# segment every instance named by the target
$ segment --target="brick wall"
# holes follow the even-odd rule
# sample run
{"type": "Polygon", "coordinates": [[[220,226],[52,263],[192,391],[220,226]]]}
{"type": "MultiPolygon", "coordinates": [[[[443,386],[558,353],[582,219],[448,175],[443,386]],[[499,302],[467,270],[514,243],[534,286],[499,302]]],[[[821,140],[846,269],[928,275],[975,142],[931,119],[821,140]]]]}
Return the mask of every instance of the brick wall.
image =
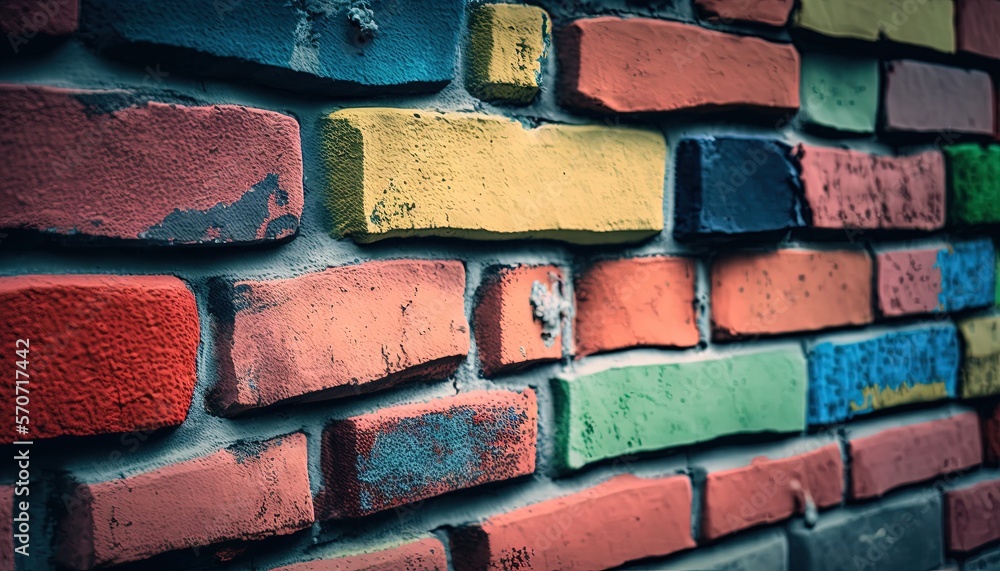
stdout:
{"type": "Polygon", "coordinates": [[[1000,75],[1000,0],[682,0],[671,2],[544,0],[533,6],[442,0],[300,1],[2,0],[0,9],[0,157],[0,367],[7,422],[0,471],[0,569],[486,570],[713,569],[756,571],[999,569],[1000,558],[1000,319],[994,236],[1000,225],[1000,152],[995,81],[1000,75]],[[17,379],[27,379],[26,411],[15,412],[17,379]],[[26,528],[31,557],[14,555],[26,528]]]}

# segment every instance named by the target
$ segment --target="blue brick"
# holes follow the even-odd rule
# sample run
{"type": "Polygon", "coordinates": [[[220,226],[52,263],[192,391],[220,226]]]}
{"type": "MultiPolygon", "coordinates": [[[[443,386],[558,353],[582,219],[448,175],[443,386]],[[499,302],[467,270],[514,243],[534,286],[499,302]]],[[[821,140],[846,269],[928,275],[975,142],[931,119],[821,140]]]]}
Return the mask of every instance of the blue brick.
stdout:
{"type": "Polygon", "coordinates": [[[324,2],[317,0],[179,0],[167,3],[154,0],[83,0],[82,27],[86,35],[113,54],[147,64],[151,61],[163,63],[165,72],[181,71],[252,79],[294,90],[312,90],[345,95],[393,92],[422,92],[439,90],[453,78],[458,38],[465,7],[464,0],[383,0],[324,2]],[[361,30],[373,23],[377,28],[370,37],[361,30]],[[371,8],[370,20],[364,9],[371,8]]]}
{"type": "Polygon", "coordinates": [[[684,138],[677,147],[675,190],[675,221],[674,236],[681,241],[708,235],[727,235],[776,231],[803,227],[797,171],[792,161],[790,146],[778,141],[768,139],[739,137],[684,138]]]}
{"type": "Polygon", "coordinates": [[[809,350],[809,402],[808,421],[810,425],[832,424],[880,409],[907,403],[955,397],[960,357],[956,328],[950,322],[921,329],[895,332],[862,341],[849,343],[825,342],[816,345],[809,350]],[[915,385],[925,385],[916,392],[912,390],[915,385]]]}
{"type": "Polygon", "coordinates": [[[941,271],[942,291],[939,297],[940,304],[945,312],[954,312],[977,307],[993,306],[995,293],[995,256],[993,242],[989,239],[978,239],[953,243],[951,249],[943,249],[938,253],[937,264],[941,271]]]}

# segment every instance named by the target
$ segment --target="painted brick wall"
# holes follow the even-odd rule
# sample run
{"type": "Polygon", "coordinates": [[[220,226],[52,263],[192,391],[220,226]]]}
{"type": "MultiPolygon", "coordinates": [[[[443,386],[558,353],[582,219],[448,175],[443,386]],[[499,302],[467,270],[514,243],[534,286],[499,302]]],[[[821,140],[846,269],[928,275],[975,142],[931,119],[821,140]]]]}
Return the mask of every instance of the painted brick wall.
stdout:
{"type": "Polygon", "coordinates": [[[162,569],[471,571],[642,569],[760,571],[1000,569],[1000,323],[995,238],[1000,227],[1000,142],[996,82],[1000,76],[1000,0],[680,0],[669,2],[541,0],[531,5],[440,0],[175,0],[0,0],[0,299],[0,389],[4,440],[0,463],[0,570],[162,569]]]}

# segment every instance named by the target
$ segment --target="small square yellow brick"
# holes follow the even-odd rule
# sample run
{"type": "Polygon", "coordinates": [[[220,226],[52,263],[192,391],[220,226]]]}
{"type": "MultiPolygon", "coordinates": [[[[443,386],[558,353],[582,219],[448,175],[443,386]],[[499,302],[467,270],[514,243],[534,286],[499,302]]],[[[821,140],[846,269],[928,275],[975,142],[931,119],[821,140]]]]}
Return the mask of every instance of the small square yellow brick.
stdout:
{"type": "Polygon", "coordinates": [[[538,92],[542,59],[546,56],[550,35],[550,20],[547,13],[541,8],[519,4],[484,4],[473,7],[469,18],[470,33],[467,72],[467,89],[475,96],[481,99],[493,101],[497,100],[524,103],[530,102],[538,92]]]}

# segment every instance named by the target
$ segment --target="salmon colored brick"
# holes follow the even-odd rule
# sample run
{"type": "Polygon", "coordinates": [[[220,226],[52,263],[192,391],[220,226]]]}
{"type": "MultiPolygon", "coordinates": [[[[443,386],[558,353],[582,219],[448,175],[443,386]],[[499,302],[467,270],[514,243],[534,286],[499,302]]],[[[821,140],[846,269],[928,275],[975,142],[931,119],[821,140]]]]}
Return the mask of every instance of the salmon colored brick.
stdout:
{"type": "Polygon", "coordinates": [[[752,3],[745,0],[695,0],[695,5],[701,14],[710,20],[725,23],[731,23],[735,21],[764,24],[774,26],[784,26],[787,22],[794,4],[794,0],[760,0],[752,3]]]}
{"type": "Polygon", "coordinates": [[[420,404],[397,406],[335,422],[324,431],[321,466],[326,485],[317,502],[323,518],[349,518],[363,516],[458,490],[534,473],[535,466],[537,423],[537,398],[532,389],[521,392],[501,391],[475,391],[420,404]]]}
{"type": "Polygon", "coordinates": [[[882,253],[877,256],[877,291],[879,310],[883,315],[894,316],[935,312],[944,308],[940,300],[942,293],[942,282],[941,271],[938,265],[939,248],[895,251],[882,253]]]}
{"type": "Polygon", "coordinates": [[[799,108],[799,54],[792,45],[775,43],[758,38],[713,31],[694,25],[643,18],[600,17],[573,21],[559,36],[559,50],[562,102],[572,107],[615,113],[739,109],[776,113],[791,112],[799,108]]]}
{"type": "Polygon", "coordinates": [[[850,440],[849,451],[851,458],[851,496],[855,499],[866,499],[880,496],[897,487],[931,479],[935,477],[977,466],[982,463],[982,445],[977,415],[973,413],[964,413],[948,418],[889,429],[874,435],[850,440]]]}
{"type": "Polygon", "coordinates": [[[231,540],[256,540],[275,535],[286,535],[310,526],[314,518],[308,474],[306,436],[298,432],[263,442],[243,442],[209,455],[124,479],[80,485],[64,499],[70,512],[61,523],[62,537],[58,558],[61,564],[79,570],[145,559],[161,553],[231,540]]]}
{"type": "Polygon", "coordinates": [[[564,279],[561,270],[554,266],[520,266],[512,268],[499,268],[485,278],[478,294],[479,300],[474,317],[475,336],[484,375],[491,376],[537,364],[559,360],[562,355],[562,333],[565,316],[569,314],[569,302],[564,295],[564,279]]]}
{"type": "Polygon", "coordinates": [[[950,490],[945,493],[946,537],[948,550],[955,552],[967,552],[1000,539],[1000,479],[977,483],[967,487],[950,490]]]}
{"type": "Polygon", "coordinates": [[[807,331],[839,326],[867,324],[873,320],[871,283],[872,264],[868,254],[858,251],[817,251],[784,249],[772,252],[734,254],[719,259],[713,265],[711,273],[711,304],[713,336],[717,339],[807,331]]]}
{"type": "Polygon", "coordinates": [[[444,545],[437,538],[428,538],[390,549],[330,559],[310,561],[277,568],[271,571],[447,571],[447,561],[444,545]]]}
{"type": "Polygon", "coordinates": [[[218,293],[220,364],[220,380],[211,397],[215,410],[227,415],[286,402],[327,399],[359,394],[418,379],[442,379],[450,375],[469,352],[469,329],[464,310],[465,271],[460,261],[393,260],[338,267],[289,279],[265,281],[240,281],[218,293]]]}
{"type": "Polygon", "coordinates": [[[771,460],[764,457],[755,458],[749,466],[709,473],[706,479],[702,503],[702,534],[709,539],[715,539],[753,526],[780,521],[804,511],[808,497],[820,508],[830,507],[841,503],[844,489],[844,473],[839,444],[832,444],[814,451],[784,459],[771,460]]]}
{"type": "Polygon", "coordinates": [[[581,356],[631,347],[648,346],[691,347],[697,345],[699,338],[694,305],[696,269],[693,259],[658,256],[654,257],[597,261],[577,277],[575,285],[576,309],[576,355],[581,356]]]}
{"type": "MultiPolygon", "coordinates": [[[[13,359],[15,348],[26,351],[16,359],[27,362],[23,368],[30,401],[29,434],[15,434],[13,419],[4,433],[5,441],[150,430],[182,424],[187,415],[196,382],[196,363],[199,340],[199,319],[194,295],[179,278],[165,276],[54,275],[0,276],[0,343],[13,359]],[[25,339],[26,343],[16,345],[18,339],[25,339]]],[[[15,403],[15,361],[10,360],[10,382],[2,389],[6,399],[15,403]]]]}
{"type": "Polygon", "coordinates": [[[534,571],[558,571],[562,570],[593,571],[613,568],[628,561],[669,554],[696,546],[690,530],[692,494],[691,484],[686,476],[646,479],[623,475],[589,489],[567,496],[546,501],[491,518],[481,523],[457,530],[451,538],[452,556],[456,571],[480,571],[508,569],[530,569],[534,571]]]}

